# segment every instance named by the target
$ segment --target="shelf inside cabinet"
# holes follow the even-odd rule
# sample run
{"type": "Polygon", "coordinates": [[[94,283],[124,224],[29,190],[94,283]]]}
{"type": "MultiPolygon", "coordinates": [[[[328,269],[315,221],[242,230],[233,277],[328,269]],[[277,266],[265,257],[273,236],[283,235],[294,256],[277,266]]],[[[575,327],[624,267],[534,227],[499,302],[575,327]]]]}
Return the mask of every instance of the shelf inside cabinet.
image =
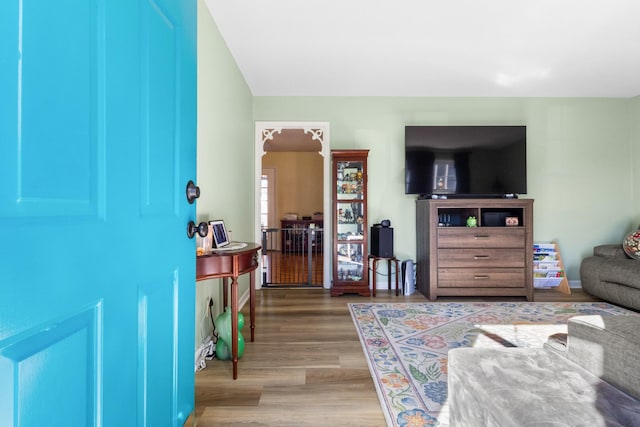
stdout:
{"type": "Polygon", "coordinates": [[[463,227],[467,226],[467,219],[474,216],[478,227],[522,227],[524,222],[524,212],[522,208],[514,208],[474,207],[441,207],[437,209],[437,219],[439,227],[463,227]]]}
{"type": "Polygon", "coordinates": [[[363,199],[365,195],[364,188],[364,161],[338,161],[336,164],[336,196],[338,200],[354,200],[363,199]]]}
{"type": "Polygon", "coordinates": [[[438,226],[443,227],[455,227],[466,226],[467,218],[472,216],[478,218],[479,214],[477,208],[450,208],[438,208],[438,226]]]}

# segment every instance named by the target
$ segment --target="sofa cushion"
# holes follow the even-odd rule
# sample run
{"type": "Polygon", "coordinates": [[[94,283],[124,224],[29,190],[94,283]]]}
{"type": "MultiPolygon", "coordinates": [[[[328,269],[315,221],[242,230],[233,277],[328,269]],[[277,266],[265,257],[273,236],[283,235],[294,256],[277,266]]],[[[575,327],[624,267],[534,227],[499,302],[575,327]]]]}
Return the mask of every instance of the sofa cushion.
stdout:
{"type": "Polygon", "coordinates": [[[606,257],[607,258],[612,258],[629,259],[624,250],[621,244],[619,245],[612,244],[603,245],[595,246],[593,250],[594,256],[606,257]]]}
{"type": "MultiPolygon", "coordinates": [[[[582,287],[587,293],[613,303],[619,305],[640,311],[640,263],[634,260],[629,259],[623,253],[624,259],[599,256],[592,256],[583,259],[580,268],[580,275],[582,287]]],[[[619,251],[623,252],[621,246],[619,251]]]]}
{"type": "Polygon", "coordinates": [[[637,398],[640,399],[640,316],[632,315],[627,316],[623,315],[609,316],[591,315],[587,316],[576,316],[568,320],[567,357],[593,374],[637,398]]]}
{"type": "Polygon", "coordinates": [[[602,282],[608,282],[615,283],[637,289],[640,289],[640,263],[634,260],[628,259],[619,259],[609,259],[600,264],[598,273],[599,280],[602,282]]]}
{"type": "Polygon", "coordinates": [[[629,426],[636,425],[640,417],[640,401],[610,385],[568,359],[553,352],[538,348],[459,348],[448,351],[448,384],[450,408],[450,423],[451,427],[520,426],[629,426]]]}

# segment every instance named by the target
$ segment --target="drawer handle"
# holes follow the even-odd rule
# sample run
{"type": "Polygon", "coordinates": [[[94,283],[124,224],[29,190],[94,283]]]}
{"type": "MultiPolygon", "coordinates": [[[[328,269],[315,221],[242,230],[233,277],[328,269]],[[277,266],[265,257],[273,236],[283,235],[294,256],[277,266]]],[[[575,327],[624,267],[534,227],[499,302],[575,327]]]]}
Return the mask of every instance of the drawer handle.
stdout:
{"type": "Polygon", "coordinates": [[[490,236],[488,235],[474,235],[474,239],[477,240],[485,240],[490,238],[490,236]]]}
{"type": "Polygon", "coordinates": [[[491,278],[487,275],[475,275],[474,278],[476,280],[485,280],[491,278]]]}
{"type": "Polygon", "coordinates": [[[474,260],[487,259],[488,259],[491,257],[487,255],[475,255],[474,258],[474,260]]]}

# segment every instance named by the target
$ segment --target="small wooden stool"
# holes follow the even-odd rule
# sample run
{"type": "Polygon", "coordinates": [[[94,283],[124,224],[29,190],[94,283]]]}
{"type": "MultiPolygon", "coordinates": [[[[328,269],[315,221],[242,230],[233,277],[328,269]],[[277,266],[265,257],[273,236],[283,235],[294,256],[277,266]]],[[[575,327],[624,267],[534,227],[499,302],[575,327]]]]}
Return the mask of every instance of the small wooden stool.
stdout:
{"type": "Polygon", "coordinates": [[[393,263],[395,266],[395,295],[398,296],[399,294],[399,283],[398,276],[400,272],[399,266],[399,262],[395,256],[388,258],[375,256],[370,254],[368,257],[368,263],[373,259],[372,268],[372,293],[374,297],[376,296],[377,278],[377,265],[379,261],[387,261],[388,271],[388,289],[391,290],[391,275],[392,271],[391,267],[393,263]]]}

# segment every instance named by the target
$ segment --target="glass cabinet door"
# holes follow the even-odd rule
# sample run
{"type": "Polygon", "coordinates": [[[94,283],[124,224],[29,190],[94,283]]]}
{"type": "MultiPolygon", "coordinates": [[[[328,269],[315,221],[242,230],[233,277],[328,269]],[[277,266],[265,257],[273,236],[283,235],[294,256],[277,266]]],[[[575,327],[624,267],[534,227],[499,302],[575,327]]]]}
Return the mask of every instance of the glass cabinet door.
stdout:
{"type": "Polygon", "coordinates": [[[337,225],[336,229],[337,233],[336,237],[338,241],[346,240],[350,241],[355,240],[364,240],[364,227],[363,204],[356,202],[336,202],[337,214],[337,225]]]}
{"type": "Polygon", "coordinates": [[[363,251],[363,244],[348,244],[338,244],[337,247],[338,254],[337,259],[337,279],[341,281],[361,281],[363,278],[363,271],[365,261],[365,257],[363,251]]]}
{"type": "Polygon", "coordinates": [[[331,296],[337,296],[346,293],[357,293],[363,296],[370,296],[370,291],[368,278],[367,251],[368,247],[367,236],[367,162],[368,150],[332,150],[333,167],[332,171],[333,191],[333,225],[334,255],[333,278],[331,296]]]}
{"type": "Polygon", "coordinates": [[[337,166],[336,189],[337,201],[336,205],[337,217],[336,238],[338,242],[337,249],[338,253],[337,278],[341,281],[362,281],[365,258],[364,249],[364,206],[363,201],[364,197],[363,184],[363,161],[338,161],[337,166]]]}
{"type": "Polygon", "coordinates": [[[364,165],[362,161],[339,161],[337,164],[337,174],[336,181],[337,185],[336,192],[338,200],[351,200],[358,199],[362,200],[364,198],[363,173],[364,165]]]}

